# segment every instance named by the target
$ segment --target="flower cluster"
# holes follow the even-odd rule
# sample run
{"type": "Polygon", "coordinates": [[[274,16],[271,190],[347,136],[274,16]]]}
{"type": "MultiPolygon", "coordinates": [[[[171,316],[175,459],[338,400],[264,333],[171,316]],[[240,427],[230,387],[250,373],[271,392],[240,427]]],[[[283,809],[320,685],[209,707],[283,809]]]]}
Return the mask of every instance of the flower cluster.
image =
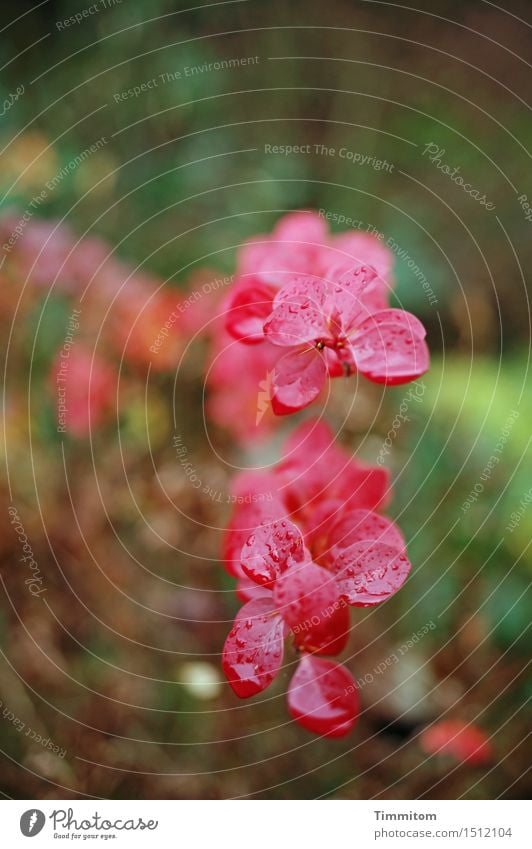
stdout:
{"type": "MultiPolygon", "coordinates": [[[[147,368],[161,373],[174,371],[190,338],[200,332],[210,337],[207,414],[213,421],[228,427],[239,442],[264,434],[280,416],[301,410],[317,398],[329,378],[361,374],[378,383],[395,384],[413,380],[429,367],[424,327],[411,313],[389,307],[388,297],[392,287],[390,252],[376,238],[361,234],[329,235],[324,219],[311,211],[286,214],[270,236],[255,237],[240,249],[228,297],[218,300],[219,286],[206,282],[209,271],[196,273],[189,296],[116,259],[103,241],[91,238],[77,240],[63,225],[29,221],[14,242],[1,272],[7,280],[24,278],[30,301],[46,286],[79,307],[51,367],[49,387],[57,403],[59,429],[81,438],[120,408],[120,382],[131,380],[132,393],[147,368]]],[[[298,426],[287,441],[280,461],[266,472],[242,472],[233,482],[234,511],[223,539],[225,568],[237,579],[237,595],[244,602],[223,649],[223,669],[235,693],[243,699],[263,691],[281,670],[287,639],[299,653],[297,667],[288,688],[288,708],[294,719],[308,730],[330,738],[347,734],[359,715],[357,688],[349,671],[336,660],[348,645],[351,607],[369,607],[386,600],[402,586],[410,570],[402,532],[382,514],[391,494],[388,472],[381,466],[365,465],[336,443],[334,434],[321,420],[311,419],[298,426]]],[[[0,235],[16,230],[16,216],[0,220],[0,235]]]]}
{"type": "Polygon", "coordinates": [[[387,470],[361,464],[335,443],[332,431],[319,420],[309,420],[296,429],[287,443],[280,463],[268,472],[241,473],[233,482],[236,506],[224,539],[224,559],[227,570],[238,579],[238,594],[246,602],[238,614],[223,651],[223,669],[235,693],[242,698],[254,695],[268,687],[282,666],[284,641],[290,636],[301,657],[287,692],[290,714],[307,729],[325,736],[340,736],[349,732],[359,714],[356,687],[348,669],[321,656],[337,656],[346,646],[350,631],[349,606],[368,607],[386,600],[402,586],[410,570],[403,537],[396,526],[377,511],[385,505],[391,495],[387,470]]]}
{"type": "MultiPolygon", "coordinates": [[[[402,586],[410,570],[402,534],[396,526],[379,512],[389,500],[390,488],[387,470],[362,464],[335,443],[332,431],[319,420],[309,420],[295,430],[287,443],[281,461],[269,471],[238,474],[232,492],[236,505],[224,538],[224,560],[227,571],[237,579],[237,593],[244,602],[223,649],[223,667],[233,691],[244,699],[268,688],[282,666],[285,641],[290,638],[300,657],[288,690],[288,708],[295,720],[312,732],[331,737],[348,734],[359,714],[356,685],[347,669],[331,659],[346,649],[350,631],[349,607],[369,607],[387,599],[402,586]]],[[[267,392],[274,415],[294,414],[316,400],[329,378],[361,374],[379,384],[401,384],[415,379],[427,370],[429,360],[424,327],[414,315],[388,305],[392,285],[390,252],[374,237],[358,233],[330,236],[324,218],[312,212],[297,212],[284,216],[270,235],[253,238],[238,251],[235,280],[219,311],[209,378],[213,416],[220,422],[245,422],[245,434],[249,434],[250,380],[267,392]]],[[[256,395],[257,426],[265,412],[256,395]]]]}
{"type": "Polygon", "coordinates": [[[329,237],[324,219],[312,212],[300,212],[285,216],[270,237],[248,243],[240,250],[236,279],[224,304],[226,332],[236,340],[249,346],[273,346],[277,348],[273,373],[272,406],[275,415],[286,415],[302,409],[317,399],[328,378],[359,373],[375,382],[393,385],[412,381],[427,371],[429,360],[424,327],[416,317],[406,311],[388,307],[388,297],[391,287],[389,251],[378,241],[364,234],[348,234],[338,237],[329,237]]]}

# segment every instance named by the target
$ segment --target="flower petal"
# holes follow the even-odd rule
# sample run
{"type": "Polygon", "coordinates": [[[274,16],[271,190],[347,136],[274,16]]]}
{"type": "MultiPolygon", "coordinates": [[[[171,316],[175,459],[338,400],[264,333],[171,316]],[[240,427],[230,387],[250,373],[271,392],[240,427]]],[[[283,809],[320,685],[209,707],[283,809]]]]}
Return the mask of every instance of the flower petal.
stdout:
{"type": "MultiPolygon", "coordinates": [[[[229,523],[223,538],[222,553],[224,564],[228,572],[238,578],[242,577],[241,556],[243,546],[255,528],[267,521],[271,521],[284,517],[286,511],[283,505],[275,497],[270,500],[265,500],[268,496],[268,478],[265,477],[265,488],[255,491],[255,499],[249,502],[239,503],[229,523]]],[[[234,497],[246,498],[246,495],[238,496],[234,497]]]]}
{"type": "Polygon", "coordinates": [[[400,589],[408,575],[411,565],[404,551],[395,547],[378,542],[367,541],[355,543],[337,555],[332,566],[336,573],[339,590],[342,597],[351,605],[363,607],[371,606],[384,601],[400,589]]]}
{"type": "Polygon", "coordinates": [[[327,222],[314,212],[298,211],[284,216],[279,220],[271,234],[256,236],[245,242],[238,252],[237,264],[241,273],[256,273],[264,280],[278,286],[284,285],[288,277],[294,274],[305,274],[323,266],[322,255],[327,249],[324,244],[327,238],[327,222]]]}
{"type": "Polygon", "coordinates": [[[330,269],[326,275],[329,282],[329,300],[334,303],[334,311],[339,317],[338,322],[344,332],[348,332],[353,326],[356,319],[364,308],[363,293],[376,278],[376,272],[374,268],[361,264],[357,264],[345,271],[345,265],[330,269]]]}
{"type": "Polygon", "coordinates": [[[326,362],[328,375],[332,378],[335,377],[344,377],[346,373],[344,370],[341,354],[341,349],[333,349],[325,347],[322,352],[326,362]]]}
{"type": "Polygon", "coordinates": [[[296,458],[298,462],[310,457],[319,459],[323,454],[335,445],[335,435],[329,425],[323,420],[316,418],[308,418],[295,427],[286,440],[283,451],[283,461],[291,461],[296,458]]]}
{"type": "Polygon", "coordinates": [[[291,567],[275,583],[273,595],[275,604],[285,622],[291,629],[296,645],[302,650],[313,653],[335,655],[339,653],[345,648],[349,635],[349,611],[345,603],[340,597],[334,574],[310,561],[300,565],[291,567]]]}
{"type": "Polygon", "coordinates": [[[316,212],[312,210],[299,210],[287,214],[280,219],[276,225],[273,232],[274,238],[282,241],[309,242],[321,245],[326,241],[328,234],[328,229],[326,220],[316,212]]]}
{"type": "Polygon", "coordinates": [[[272,586],[281,573],[293,563],[299,563],[303,562],[305,555],[302,535],[298,527],[288,520],[283,519],[259,525],[248,537],[242,548],[241,561],[244,572],[254,581],[265,586],[272,586]]]}
{"type": "Polygon", "coordinates": [[[264,325],[264,333],[271,343],[281,346],[290,347],[328,337],[329,333],[327,322],[329,311],[327,289],[324,282],[312,277],[304,278],[299,277],[283,287],[276,295],[274,301],[274,307],[271,315],[264,325]]]}
{"type": "Polygon", "coordinates": [[[251,601],[242,607],[226,640],[222,656],[223,670],[235,694],[241,698],[245,698],[255,695],[268,687],[276,675],[282,662],[284,637],[282,618],[275,613],[272,599],[264,597],[251,601]]]}
{"type": "Polygon", "coordinates": [[[232,290],[225,302],[225,326],[227,331],[234,339],[249,344],[259,343],[264,340],[263,326],[271,312],[275,288],[252,276],[249,280],[245,278],[233,284],[232,290]]]}
{"type": "Polygon", "coordinates": [[[371,466],[357,462],[346,468],[345,474],[339,482],[336,491],[337,497],[344,499],[346,508],[363,508],[373,510],[381,509],[389,502],[391,495],[390,473],[384,466],[371,466]]]}
{"type": "Polygon", "coordinates": [[[366,541],[372,541],[388,545],[400,550],[405,550],[405,545],[403,535],[395,524],[385,517],[370,510],[357,509],[337,514],[337,520],[329,526],[328,541],[331,557],[342,553],[355,543],[366,541]]]}
{"type": "Polygon", "coordinates": [[[338,257],[344,262],[355,261],[370,265],[375,268],[380,278],[389,282],[389,278],[394,262],[394,256],[391,250],[386,246],[382,240],[375,235],[358,231],[347,231],[332,237],[330,244],[338,257]]]}
{"type": "Polygon", "coordinates": [[[316,508],[326,500],[337,499],[343,501],[346,507],[352,508],[381,509],[389,499],[391,491],[389,470],[382,466],[370,466],[362,463],[337,443],[333,433],[327,425],[316,419],[309,419],[294,430],[286,445],[281,463],[277,467],[285,482],[285,502],[290,512],[298,513],[298,518],[305,522],[316,508]]]}
{"type": "Polygon", "coordinates": [[[325,360],[317,349],[302,351],[297,349],[280,358],[274,369],[272,405],[273,412],[277,415],[285,415],[303,409],[315,400],[325,384],[327,373],[327,368],[325,360]]]}
{"type": "Polygon", "coordinates": [[[356,329],[356,334],[352,340],[353,355],[357,369],[367,377],[375,382],[393,385],[404,383],[415,379],[427,371],[429,364],[429,355],[427,346],[424,340],[425,332],[423,326],[415,316],[402,310],[390,309],[378,312],[365,319],[356,329]]]}
{"type": "Polygon", "coordinates": [[[309,655],[303,656],[288,688],[288,705],[289,711],[296,721],[311,732],[328,737],[338,737],[346,735],[354,725],[359,713],[359,702],[355,683],[349,672],[342,666],[331,661],[309,655]]]}

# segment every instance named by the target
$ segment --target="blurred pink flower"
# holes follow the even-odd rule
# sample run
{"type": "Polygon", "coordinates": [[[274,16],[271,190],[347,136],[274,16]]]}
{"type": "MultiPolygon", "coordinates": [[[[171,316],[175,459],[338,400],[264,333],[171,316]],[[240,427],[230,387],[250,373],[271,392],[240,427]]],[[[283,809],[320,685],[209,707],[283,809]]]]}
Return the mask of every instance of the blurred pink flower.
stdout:
{"type": "Polygon", "coordinates": [[[113,367],[87,349],[76,343],[68,352],[61,351],[53,365],[50,377],[50,388],[56,403],[57,418],[60,425],[71,435],[77,437],[84,437],[93,429],[102,424],[111,414],[117,387],[117,374],[113,367]]]}
{"type": "Polygon", "coordinates": [[[487,735],[479,726],[459,720],[450,719],[437,722],[425,730],[420,737],[420,745],[428,754],[447,755],[458,761],[478,765],[484,764],[490,761],[493,755],[492,747],[487,735]]]}

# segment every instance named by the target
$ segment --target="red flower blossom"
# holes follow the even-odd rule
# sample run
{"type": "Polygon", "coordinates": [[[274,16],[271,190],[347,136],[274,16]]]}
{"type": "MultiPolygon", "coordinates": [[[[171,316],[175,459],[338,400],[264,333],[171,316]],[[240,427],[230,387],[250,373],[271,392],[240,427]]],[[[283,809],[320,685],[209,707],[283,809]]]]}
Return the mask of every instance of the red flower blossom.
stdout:
{"type": "MultiPolygon", "coordinates": [[[[263,597],[248,603],[240,610],[225,644],[223,654],[223,669],[236,695],[243,699],[264,691],[272,682],[282,667],[284,643],[287,627],[272,598],[263,597]]],[[[349,733],[358,718],[359,708],[356,686],[350,673],[341,665],[310,654],[303,654],[288,689],[288,708],[295,720],[310,731],[328,737],[338,737],[349,733]]]]}
{"type": "Polygon", "coordinates": [[[234,494],[237,505],[225,536],[224,553],[227,569],[239,579],[239,595],[250,600],[240,611],[224,647],[223,666],[232,688],[242,698],[267,688],[281,667],[284,640],[289,634],[303,658],[289,689],[289,710],[296,720],[314,732],[336,737],[351,730],[359,709],[354,684],[347,670],[329,662],[317,662],[315,655],[337,655],[345,648],[349,632],[348,606],[370,606],[385,600],[402,586],[410,570],[401,533],[389,520],[373,511],[387,498],[388,480],[385,470],[362,466],[334,444],[332,432],[322,423],[309,421],[299,428],[288,442],[283,461],[271,471],[246,473],[237,477],[234,494]],[[310,470],[303,457],[315,457],[310,470]]]}
{"type": "Polygon", "coordinates": [[[277,362],[272,403],[275,414],[286,414],[299,410],[311,403],[322,390],[328,374],[335,376],[343,372],[348,375],[358,371],[375,382],[393,385],[411,381],[428,369],[428,354],[423,326],[415,316],[402,310],[388,309],[370,312],[360,296],[375,276],[374,270],[362,265],[350,271],[341,273],[335,282],[306,277],[297,279],[283,287],[274,298],[272,312],[264,324],[265,337],[276,346],[290,348],[289,352],[277,362]]]}
{"type": "Polygon", "coordinates": [[[336,235],[329,234],[326,219],[314,211],[305,210],[288,213],[278,221],[271,234],[252,237],[240,248],[237,258],[237,272],[239,276],[255,276],[263,282],[278,288],[286,283],[288,275],[310,274],[322,276],[332,265],[360,263],[369,263],[376,269],[381,286],[375,285],[375,291],[381,291],[392,286],[390,274],[393,262],[393,254],[378,238],[365,232],[351,231],[336,235]]]}
{"type": "MultiPolygon", "coordinates": [[[[367,510],[346,511],[327,530],[319,552],[320,572],[324,571],[335,584],[336,597],[353,606],[371,606],[387,599],[401,587],[408,575],[410,564],[406,556],[404,541],[399,531],[390,521],[367,510]]],[[[277,592],[279,587],[287,587],[295,592],[299,580],[296,575],[303,572],[311,585],[316,583],[316,572],[307,568],[315,554],[312,547],[307,548],[301,530],[292,522],[284,518],[263,522],[250,533],[241,550],[240,564],[245,575],[257,584],[277,592]]],[[[316,584],[316,598],[319,595],[316,584]]]]}
{"type": "Polygon", "coordinates": [[[327,736],[339,736],[348,732],[357,718],[358,708],[353,679],[345,669],[335,664],[315,664],[308,655],[337,654],[345,648],[349,633],[349,614],[330,573],[307,558],[300,532],[291,522],[284,520],[259,527],[243,546],[242,565],[262,587],[263,595],[250,601],[239,611],[223,649],[222,665],[227,678],[237,696],[244,698],[257,694],[269,686],[281,668],[286,635],[292,634],[297,648],[305,653],[290,685],[288,698],[289,708],[294,718],[308,729],[327,736]]]}
{"type": "MultiPolygon", "coordinates": [[[[247,602],[237,616],[223,650],[223,669],[235,693],[243,698],[262,692],[281,670],[285,640],[290,637],[302,658],[288,689],[288,708],[295,720],[312,732],[339,737],[351,730],[359,711],[355,684],[346,669],[320,655],[337,656],[345,648],[350,628],[348,606],[368,607],[386,600],[402,586],[410,570],[403,537],[396,525],[376,512],[388,501],[389,483],[386,470],[361,464],[335,443],[332,432],[320,422],[310,421],[297,429],[287,444],[281,461],[270,472],[239,475],[235,482],[235,509],[224,539],[225,568],[238,580],[237,594],[247,602]]],[[[218,416],[240,420],[240,404],[249,404],[248,376],[267,362],[272,412],[282,416],[302,409],[315,400],[330,378],[360,373],[376,383],[398,384],[410,381],[427,371],[429,360],[423,325],[409,312],[389,308],[387,296],[390,285],[391,254],[380,241],[359,233],[330,237],[323,216],[301,211],[284,217],[270,235],[252,239],[239,251],[236,280],[219,313],[225,324],[215,335],[219,346],[210,369],[211,401],[218,416]],[[231,359],[228,338],[244,344],[231,359]],[[239,400],[239,386],[247,387],[239,400]]]]}
{"type": "Polygon", "coordinates": [[[235,339],[257,348],[266,340],[290,351],[278,356],[273,375],[272,409],[278,415],[286,415],[301,409],[314,401],[325,385],[327,376],[334,377],[359,372],[375,382],[393,385],[410,381],[424,373],[428,367],[428,352],[423,325],[410,313],[388,307],[388,293],[391,287],[392,254],[380,240],[363,233],[347,233],[330,237],[324,217],[311,212],[294,212],[280,220],[271,235],[258,237],[245,244],[238,254],[236,280],[223,304],[226,331],[235,339]]]}
{"type": "Polygon", "coordinates": [[[237,278],[225,303],[226,328],[232,337],[248,344],[255,344],[264,339],[263,325],[272,311],[273,301],[278,290],[297,275],[312,275],[319,278],[326,276],[330,268],[341,266],[347,268],[359,263],[371,265],[375,270],[374,279],[363,294],[367,309],[377,310],[387,307],[387,296],[392,284],[390,273],[394,255],[378,239],[365,233],[351,232],[335,236],[329,235],[326,220],[314,211],[298,211],[284,216],[276,225],[272,234],[252,238],[240,249],[237,259],[237,278]]]}
{"type": "MultiPolygon", "coordinates": [[[[225,534],[223,549],[225,566],[230,573],[239,579],[238,592],[243,599],[250,598],[250,573],[243,569],[241,555],[242,547],[254,529],[267,522],[289,518],[297,523],[304,535],[305,543],[315,560],[341,575],[344,553],[351,545],[361,567],[374,563],[375,545],[386,545],[402,553],[404,543],[399,531],[387,520],[373,512],[385,506],[390,497],[389,472],[382,467],[368,466],[355,459],[343,448],[335,444],[332,432],[324,422],[311,419],[299,426],[287,441],[282,460],[272,470],[263,473],[247,472],[236,477],[233,488],[236,507],[225,534]],[[373,547],[367,551],[366,542],[373,539],[373,547]]],[[[393,562],[402,567],[392,571],[404,580],[402,563],[393,562]]],[[[364,603],[372,604],[379,600],[375,598],[364,603]]]]}

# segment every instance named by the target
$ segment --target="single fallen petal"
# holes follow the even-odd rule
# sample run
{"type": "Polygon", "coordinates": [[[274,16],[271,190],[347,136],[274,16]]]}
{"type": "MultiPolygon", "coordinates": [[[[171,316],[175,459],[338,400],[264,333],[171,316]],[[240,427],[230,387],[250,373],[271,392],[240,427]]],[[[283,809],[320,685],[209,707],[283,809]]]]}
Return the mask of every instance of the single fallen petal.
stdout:
{"type": "Polygon", "coordinates": [[[442,720],[429,727],[421,734],[420,741],[421,747],[430,754],[449,755],[458,761],[467,762],[474,765],[479,765],[489,762],[493,755],[491,744],[486,734],[479,726],[459,720],[442,720]]]}

